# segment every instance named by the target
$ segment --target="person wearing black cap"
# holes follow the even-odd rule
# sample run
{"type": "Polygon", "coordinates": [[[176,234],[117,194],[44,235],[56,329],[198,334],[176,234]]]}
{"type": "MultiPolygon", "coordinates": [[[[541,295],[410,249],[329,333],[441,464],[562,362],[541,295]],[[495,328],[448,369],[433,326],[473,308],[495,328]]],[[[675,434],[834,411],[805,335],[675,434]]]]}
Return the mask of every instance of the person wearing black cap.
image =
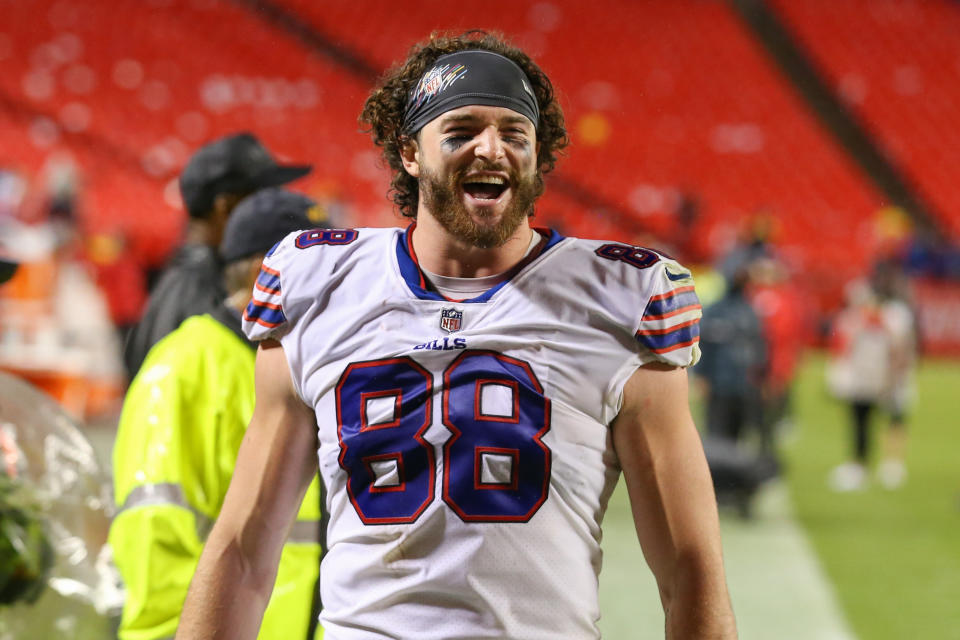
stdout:
{"type": "Polygon", "coordinates": [[[124,348],[124,363],[129,379],[133,378],[151,347],[188,317],[214,309],[223,298],[222,263],[215,252],[232,209],[247,196],[262,188],[286,184],[309,173],[312,167],[305,165],[280,165],[254,135],[243,132],[218,139],[203,146],[194,153],[181,173],[179,181],[182,199],[189,217],[186,240],[171,260],[152,292],[142,318],[127,336],[124,348]]]}
{"type": "Polygon", "coordinates": [[[330,511],[322,581],[323,623],[327,640],[354,638],[598,638],[601,524],[607,501],[622,471],[631,499],[638,538],[660,588],[668,638],[736,638],[723,567],[716,500],[698,432],[690,416],[685,368],[697,362],[700,306],[689,271],[662,253],[616,242],[565,238],[555,231],[530,227],[535,203],[567,138],[562,113],[548,78],[527,55],[493,35],[474,32],[458,36],[435,35],[415,48],[369,97],[361,116],[393,172],[393,201],[415,221],[406,229],[349,229],[306,232],[288,237],[266,256],[256,290],[244,314],[244,332],[259,343],[255,409],[222,510],[193,577],[177,639],[252,638],[269,595],[282,532],[294,515],[299,496],[320,467],[330,511]]]}
{"type": "MultiPolygon", "coordinates": [[[[323,226],[326,214],[308,197],[273,187],[263,189],[239,203],[225,226],[219,250],[225,266],[226,295],[213,310],[189,318],[152,347],[126,395],[114,447],[114,494],[119,507],[108,537],[125,586],[125,601],[119,633],[120,640],[159,640],[173,635],[192,574],[209,528],[220,509],[240,443],[253,410],[255,348],[241,332],[241,313],[251,296],[264,255],[289,232],[323,226]]],[[[275,593],[267,609],[259,639],[313,638],[318,632],[316,588],[321,551],[320,543],[321,497],[318,481],[312,482],[282,551],[275,593]]]]}

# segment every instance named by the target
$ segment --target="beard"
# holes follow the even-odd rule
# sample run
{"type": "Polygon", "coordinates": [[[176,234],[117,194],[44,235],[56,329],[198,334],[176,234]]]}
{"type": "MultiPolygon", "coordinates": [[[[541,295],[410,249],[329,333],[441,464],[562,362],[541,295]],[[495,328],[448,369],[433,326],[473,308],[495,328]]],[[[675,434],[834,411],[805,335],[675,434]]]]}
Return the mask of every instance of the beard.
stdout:
{"type": "Polygon", "coordinates": [[[434,172],[423,167],[419,179],[419,188],[425,204],[441,226],[454,237],[474,247],[489,249],[500,247],[514,234],[525,218],[532,216],[534,203],[543,191],[543,180],[538,171],[528,177],[521,177],[511,172],[508,178],[512,193],[510,201],[498,222],[492,222],[493,213],[482,209],[478,212],[479,222],[471,216],[459,195],[463,179],[469,171],[478,170],[500,171],[501,167],[483,165],[471,167],[451,174],[445,181],[434,172]]]}

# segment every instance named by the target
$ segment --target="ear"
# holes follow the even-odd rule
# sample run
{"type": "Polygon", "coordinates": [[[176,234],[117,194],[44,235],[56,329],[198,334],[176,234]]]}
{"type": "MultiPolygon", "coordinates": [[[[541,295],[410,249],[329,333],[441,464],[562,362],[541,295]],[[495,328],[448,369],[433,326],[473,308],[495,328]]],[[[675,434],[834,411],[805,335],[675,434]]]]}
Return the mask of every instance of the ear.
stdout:
{"type": "Polygon", "coordinates": [[[400,157],[404,168],[408,174],[415,178],[419,178],[420,170],[420,161],[419,146],[416,138],[407,137],[403,139],[400,148],[400,157]]]}

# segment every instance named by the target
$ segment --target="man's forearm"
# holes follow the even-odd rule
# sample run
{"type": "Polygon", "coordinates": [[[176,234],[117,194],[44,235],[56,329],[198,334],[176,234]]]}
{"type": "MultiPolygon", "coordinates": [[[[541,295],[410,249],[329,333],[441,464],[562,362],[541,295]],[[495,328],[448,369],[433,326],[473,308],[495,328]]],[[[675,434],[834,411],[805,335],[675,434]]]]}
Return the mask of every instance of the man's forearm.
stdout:
{"type": "Polygon", "coordinates": [[[693,559],[679,559],[674,575],[674,583],[669,600],[664,602],[666,621],[666,640],[734,640],[737,636],[736,626],[722,568],[709,566],[693,559]]]}
{"type": "Polygon", "coordinates": [[[230,543],[224,545],[208,544],[204,551],[188,592],[176,636],[177,640],[210,640],[223,639],[238,640],[255,639],[275,580],[275,565],[272,573],[267,569],[255,569],[244,560],[238,545],[230,543]]]}

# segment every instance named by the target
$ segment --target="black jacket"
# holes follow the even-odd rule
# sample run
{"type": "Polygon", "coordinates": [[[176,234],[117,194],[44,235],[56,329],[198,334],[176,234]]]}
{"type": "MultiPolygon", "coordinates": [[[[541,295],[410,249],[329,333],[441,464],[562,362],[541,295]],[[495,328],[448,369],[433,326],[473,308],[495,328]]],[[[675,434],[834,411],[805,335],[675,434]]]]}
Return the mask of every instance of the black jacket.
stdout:
{"type": "Polygon", "coordinates": [[[215,250],[205,245],[189,244],[181,247],[174,256],[152,292],[141,320],[131,331],[127,337],[124,350],[124,362],[129,378],[135,376],[151,347],[162,338],[175,329],[188,317],[213,311],[221,305],[226,297],[221,263],[215,250]]]}

